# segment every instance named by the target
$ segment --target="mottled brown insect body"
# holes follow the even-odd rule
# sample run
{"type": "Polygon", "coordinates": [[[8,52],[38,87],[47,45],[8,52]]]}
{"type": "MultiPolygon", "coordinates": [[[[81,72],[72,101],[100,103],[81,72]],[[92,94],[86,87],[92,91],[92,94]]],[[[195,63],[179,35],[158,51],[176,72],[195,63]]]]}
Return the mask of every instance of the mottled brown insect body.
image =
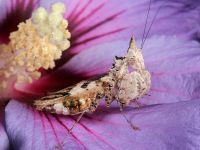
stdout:
{"type": "Polygon", "coordinates": [[[141,49],[138,49],[133,39],[132,38],[127,54],[123,57],[116,57],[113,66],[109,71],[108,74],[96,80],[92,80],[82,81],[75,85],[56,92],[50,93],[47,96],[35,101],[34,106],[39,110],[44,110],[53,113],[67,115],[74,115],[86,112],[91,112],[95,111],[98,105],[100,100],[105,96],[106,105],[108,108],[114,99],[119,103],[121,111],[123,107],[128,105],[131,100],[135,100],[141,97],[146,94],[150,87],[151,81],[151,77],[149,72],[145,68],[144,62],[141,49]],[[131,71],[129,70],[131,67],[131,71]]]}
{"type": "Polygon", "coordinates": [[[68,115],[75,115],[81,113],[85,111],[95,111],[98,105],[99,101],[105,94],[106,85],[105,82],[101,81],[101,79],[98,80],[94,81],[83,81],[77,84],[72,87],[69,87],[59,91],[51,93],[50,92],[48,96],[41,98],[42,99],[36,101],[34,104],[38,110],[45,110],[49,112],[54,113],[68,115]]]}

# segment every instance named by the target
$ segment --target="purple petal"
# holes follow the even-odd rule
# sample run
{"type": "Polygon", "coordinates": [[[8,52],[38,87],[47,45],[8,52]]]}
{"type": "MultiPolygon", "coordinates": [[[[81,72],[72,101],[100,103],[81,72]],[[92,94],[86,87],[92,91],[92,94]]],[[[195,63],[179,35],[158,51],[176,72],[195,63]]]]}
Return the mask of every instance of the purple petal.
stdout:
{"type": "Polygon", "coordinates": [[[4,125],[4,108],[5,110],[4,106],[1,106],[3,104],[0,104],[0,141],[1,141],[0,144],[0,148],[1,150],[5,150],[9,148],[9,142],[8,138],[4,125]]]}
{"type": "MultiPolygon", "coordinates": [[[[100,43],[113,41],[114,40],[125,39],[130,38],[133,33],[136,38],[142,38],[142,36],[145,25],[147,14],[148,9],[150,4],[149,0],[136,1],[128,0],[108,0],[110,1],[104,0],[99,1],[89,0],[82,1],[78,0],[73,0],[75,1],[69,2],[67,0],[66,4],[69,5],[69,9],[67,15],[66,15],[68,19],[70,24],[69,29],[72,34],[72,48],[69,53],[77,53],[81,51],[86,50],[92,46],[100,43]]],[[[199,14],[198,16],[199,11],[198,2],[194,3],[191,1],[186,2],[180,1],[164,0],[166,1],[153,1],[152,0],[147,28],[147,31],[150,26],[155,16],[155,21],[150,32],[150,36],[155,34],[176,35],[185,38],[193,38],[197,35],[199,28],[199,14]]]]}
{"type": "Polygon", "coordinates": [[[75,121],[73,117],[51,115],[36,111],[31,107],[16,101],[11,101],[6,108],[6,126],[13,145],[19,149],[23,150],[30,149],[55,149],[55,147],[62,149],[110,149],[116,150],[125,149],[137,149],[146,150],[150,149],[163,150],[175,150],[179,149],[183,150],[194,149],[198,149],[200,146],[199,140],[200,136],[200,123],[199,119],[200,115],[200,98],[198,100],[161,105],[150,106],[138,109],[134,109],[130,107],[124,110],[124,114],[132,121],[135,126],[139,127],[139,129],[134,131],[125,120],[117,107],[113,107],[109,109],[102,107],[93,114],[91,115],[85,115],[74,129],[71,135],[67,134],[69,129],[75,121]],[[64,146],[57,146],[64,141],[64,146]]]}
{"type": "Polygon", "coordinates": [[[142,101],[146,104],[150,104],[165,103],[181,101],[190,100],[195,99],[200,97],[199,91],[200,89],[200,70],[198,66],[200,65],[199,56],[200,52],[199,51],[200,44],[194,41],[190,41],[180,40],[174,37],[153,37],[146,42],[146,46],[144,49],[144,56],[146,65],[152,76],[152,85],[149,93],[151,96],[144,97],[142,101]],[[168,101],[166,101],[166,97],[168,97],[168,101]]]}

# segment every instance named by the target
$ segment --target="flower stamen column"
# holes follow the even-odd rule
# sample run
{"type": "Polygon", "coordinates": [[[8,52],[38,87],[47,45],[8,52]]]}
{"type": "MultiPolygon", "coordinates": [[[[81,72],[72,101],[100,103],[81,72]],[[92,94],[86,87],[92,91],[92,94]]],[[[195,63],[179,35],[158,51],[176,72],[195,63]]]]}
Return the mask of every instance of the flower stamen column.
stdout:
{"type": "Polygon", "coordinates": [[[61,3],[57,3],[52,5],[51,12],[47,12],[47,10],[42,7],[39,8],[34,11],[31,18],[23,22],[18,25],[18,30],[11,33],[9,37],[10,41],[7,45],[2,43],[0,46],[0,80],[0,90],[5,89],[12,85],[16,86],[19,83],[25,82],[30,83],[35,79],[38,79],[41,75],[38,70],[41,68],[48,69],[52,69],[55,65],[55,61],[61,57],[63,51],[69,48],[70,44],[69,39],[71,36],[70,32],[67,29],[68,25],[68,21],[63,18],[63,15],[65,11],[65,6],[61,3]]]}

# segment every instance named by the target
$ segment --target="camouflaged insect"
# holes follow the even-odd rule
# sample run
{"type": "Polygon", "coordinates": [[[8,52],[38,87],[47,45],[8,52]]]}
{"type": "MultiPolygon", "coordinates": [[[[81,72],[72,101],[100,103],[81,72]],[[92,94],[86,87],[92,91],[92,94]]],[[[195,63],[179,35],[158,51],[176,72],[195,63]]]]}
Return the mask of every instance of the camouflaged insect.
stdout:
{"type": "Polygon", "coordinates": [[[67,115],[73,115],[80,114],[86,112],[91,112],[95,111],[101,99],[105,96],[106,106],[109,107],[111,103],[115,100],[119,103],[121,111],[123,107],[128,105],[131,100],[135,100],[145,95],[148,91],[150,87],[151,83],[151,77],[149,72],[145,69],[144,60],[142,54],[142,50],[136,47],[133,37],[130,42],[130,45],[126,55],[123,57],[115,57],[115,59],[112,67],[109,71],[108,74],[96,80],[92,80],[82,81],[74,86],[68,87],[59,91],[51,93],[44,97],[39,100],[36,100],[34,104],[37,110],[46,111],[53,113],[67,115]]]}

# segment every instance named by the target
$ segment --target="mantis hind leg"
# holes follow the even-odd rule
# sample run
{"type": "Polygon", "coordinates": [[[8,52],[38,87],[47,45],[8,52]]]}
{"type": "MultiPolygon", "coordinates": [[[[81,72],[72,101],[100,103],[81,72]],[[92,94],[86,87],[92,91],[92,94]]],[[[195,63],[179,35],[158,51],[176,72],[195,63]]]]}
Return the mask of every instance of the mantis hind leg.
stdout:
{"type": "Polygon", "coordinates": [[[83,111],[78,117],[77,119],[69,130],[69,131],[67,132],[71,134],[73,129],[79,122],[83,116],[86,112],[87,111],[83,111]]]}

